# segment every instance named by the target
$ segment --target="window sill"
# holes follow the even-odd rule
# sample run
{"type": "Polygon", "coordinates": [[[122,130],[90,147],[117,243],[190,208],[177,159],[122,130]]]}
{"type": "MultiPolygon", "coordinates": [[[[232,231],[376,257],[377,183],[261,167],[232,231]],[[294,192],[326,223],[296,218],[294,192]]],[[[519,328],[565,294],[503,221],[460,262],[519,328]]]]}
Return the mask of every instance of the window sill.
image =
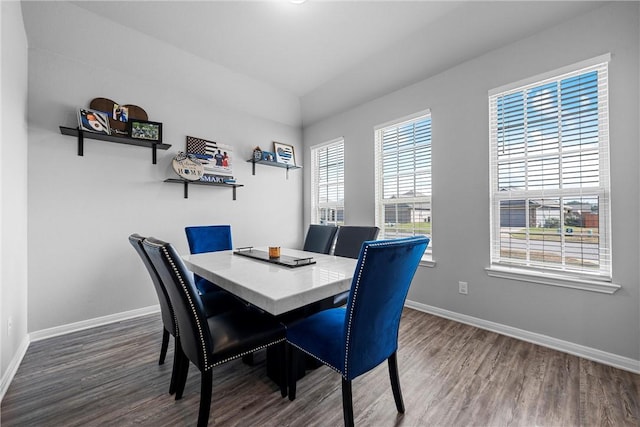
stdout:
{"type": "Polygon", "coordinates": [[[563,287],[588,291],[608,294],[612,295],[622,287],[607,281],[601,280],[575,277],[547,272],[537,271],[531,271],[517,268],[494,265],[485,269],[489,276],[535,283],[553,286],[563,287]]]}
{"type": "Polygon", "coordinates": [[[420,267],[427,267],[432,268],[436,266],[436,262],[432,260],[426,259],[422,259],[419,264],[420,267]]]}

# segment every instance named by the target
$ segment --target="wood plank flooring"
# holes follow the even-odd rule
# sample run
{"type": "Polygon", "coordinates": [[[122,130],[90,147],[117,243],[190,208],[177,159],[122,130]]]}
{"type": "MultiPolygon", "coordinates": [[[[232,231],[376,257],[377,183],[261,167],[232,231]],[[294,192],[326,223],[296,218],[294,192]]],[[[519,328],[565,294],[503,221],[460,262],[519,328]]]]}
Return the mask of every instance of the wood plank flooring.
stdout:
{"type": "MultiPolygon", "coordinates": [[[[640,376],[556,351],[406,308],[402,318],[398,360],[406,414],[396,413],[386,363],[353,381],[355,423],[364,426],[640,426],[640,376]]],[[[192,366],[183,399],[177,402],[168,393],[173,353],[171,346],[165,365],[158,365],[162,326],[159,314],[135,319],[32,343],[1,405],[2,426],[189,426],[196,423],[199,398],[199,372],[192,366]]],[[[310,372],[298,382],[297,398],[294,402],[281,398],[278,387],[266,377],[265,354],[256,354],[254,366],[248,366],[237,360],[215,368],[210,426],[342,426],[340,377],[324,366],[310,372]]]]}

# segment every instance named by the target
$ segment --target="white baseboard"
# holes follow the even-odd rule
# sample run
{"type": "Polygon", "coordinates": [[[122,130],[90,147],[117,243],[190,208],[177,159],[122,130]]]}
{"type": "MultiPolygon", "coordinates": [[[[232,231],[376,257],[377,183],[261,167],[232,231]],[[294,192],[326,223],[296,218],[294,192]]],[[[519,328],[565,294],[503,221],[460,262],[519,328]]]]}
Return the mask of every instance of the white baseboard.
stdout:
{"type": "Polygon", "coordinates": [[[31,342],[34,342],[49,338],[83,330],[95,327],[117,322],[158,312],[160,310],[159,305],[150,306],[142,308],[91,319],[55,327],[29,333],[31,342]]]}
{"type": "Polygon", "coordinates": [[[29,339],[29,335],[27,334],[22,341],[19,346],[15,354],[1,379],[0,384],[0,402],[2,402],[5,394],[8,389],[10,384],[14,377],[26,353],[30,343],[29,339]]]}
{"type": "Polygon", "coordinates": [[[560,351],[638,374],[640,374],[640,360],[636,360],[600,350],[551,337],[474,317],[407,300],[405,305],[411,308],[441,317],[522,340],[560,351]]]}

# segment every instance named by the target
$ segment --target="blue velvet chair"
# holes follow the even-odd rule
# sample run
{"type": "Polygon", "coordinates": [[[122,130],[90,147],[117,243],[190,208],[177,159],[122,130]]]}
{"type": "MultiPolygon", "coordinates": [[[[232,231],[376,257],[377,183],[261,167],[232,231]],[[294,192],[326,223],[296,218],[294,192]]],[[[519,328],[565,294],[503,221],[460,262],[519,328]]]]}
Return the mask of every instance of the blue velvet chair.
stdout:
{"type": "MultiPolygon", "coordinates": [[[[210,225],[208,226],[189,226],[185,228],[185,231],[191,254],[229,250],[233,248],[232,244],[231,225],[210,225]]],[[[222,290],[218,286],[195,274],[195,281],[197,289],[203,294],[208,292],[222,290]]]]}
{"type": "MultiPolygon", "coordinates": [[[[207,315],[192,276],[179,255],[171,244],[152,238],[146,238],[142,244],[145,251],[166,287],[167,293],[174,311],[180,339],[180,353],[176,389],[176,401],[182,397],[188,374],[189,364],[193,363],[201,373],[201,393],[197,426],[202,427],[208,424],[211,402],[213,382],[213,368],[224,363],[273,345],[284,345],[285,335],[285,328],[275,317],[245,307],[212,316],[207,315]]],[[[286,396],[286,381],[281,377],[280,388],[282,397],[286,396]]],[[[282,372],[284,377],[285,369],[283,360],[282,372]]]]}
{"type": "Polygon", "coordinates": [[[307,232],[304,243],[303,250],[313,252],[325,254],[329,254],[333,245],[333,243],[338,227],[330,225],[323,225],[311,224],[307,232]]]}
{"type": "MultiPolygon", "coordinates": [[[[387,360],[394,399],[398,412],[404,413],[404,405],[401,393],[397,365],[398,332],[401,315],[408,290],[421,258],[429,242],[428,238],[421,236],[407,238],[364,242],[360,252],[346,307],[339,307],[325,310],[287,326],[287,336],[290,373],[296,367],[298,355],[300,351],[313,357],[342,375],[343,414],[346,427],[354,425],[351,381],[387,360]]],[[[296,396],[296,380],[294,374],[288,374],[289,399],[294,400],[296,396]]]]}

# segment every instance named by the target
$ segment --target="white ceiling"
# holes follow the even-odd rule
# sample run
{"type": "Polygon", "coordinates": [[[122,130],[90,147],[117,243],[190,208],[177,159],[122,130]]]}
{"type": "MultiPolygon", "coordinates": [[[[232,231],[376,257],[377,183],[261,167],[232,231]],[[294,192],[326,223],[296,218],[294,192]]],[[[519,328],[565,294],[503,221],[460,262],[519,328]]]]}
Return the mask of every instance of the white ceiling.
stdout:
{"type": "Polygon", "coordinates": [[[343,1],[309,0],[302,4],[293,4],[286,0],[266,1],[78,1],[73,3],[87,10],[158,39],[229,69],[295,95],[301,99],[304,123],[308,123],[420,80],[493,49],[522,38],[601,5],[601,2],[585,1],[552,2],[548,1],[519,2],[493,1],[343,1]]]}

